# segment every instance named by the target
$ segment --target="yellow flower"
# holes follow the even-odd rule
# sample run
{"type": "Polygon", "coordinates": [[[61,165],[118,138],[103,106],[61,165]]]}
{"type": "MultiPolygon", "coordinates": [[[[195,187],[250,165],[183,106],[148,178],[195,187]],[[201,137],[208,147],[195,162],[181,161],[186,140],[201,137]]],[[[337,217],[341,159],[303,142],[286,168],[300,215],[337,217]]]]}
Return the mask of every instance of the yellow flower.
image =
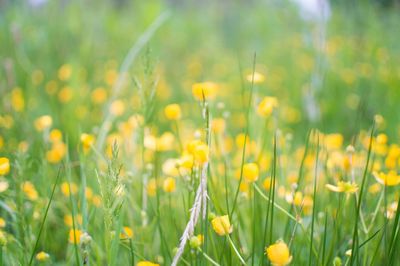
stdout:
{"type": "Polygon", "coordinates": [[[66,153],[66,149],[67,149],[65,144],[61,142],[57,142],[52,145],[52,149],[46,152],[46,159],[51,163],[57,163],[62,160],[66,153]]]}
{"type": "Polygon", "coordinates": [[[198,100],[203,100],[203,94],[205,99],[206,100],[211,100],[215,98],[218,87],[219,86],[215,83],[211,82],[205,82],[201,83],[196,83],[192,85],[192,93],[194,97],[198,100]]]}
{"type": "Polygon", "coordinates": [[[50,257],[49,254],[43,251],[40,252],[36,254],[36,259],[41,262],[47,261],[49,258],[50,257]]]}
{"type": "Polygon", "coordinates": [[[213,219],[212,219],[211,223],[214,230],[218,235],[222,236],[230,234],[233,230],[233,228],[231,224],[230,223],[228,214],[223,216],[218,216],[213,219]]]}
{"type": "Polygon", "coordinates": [[[4,228],[6,225],[6,221],[2,218],[0,216],[0,228],[4,228]]]}
{"type": "Polygon", "coordinates": [[[50,131],[49,138],[52,143],[57,143],[62,141],[62,132],[58,129],[54,129],[50,131]]]}
{"type": "Polygon", "coordinates": [[[267,117],[270,116],[275,108],[278,107],[278,102],[277,98],[267,96],[260,102],[257,108],[257,114],[263,117],[267,117]]]}
{"type": "Polygon", "coordinates": [[[190,247],[194,249],[195,249],[201,246],[204,241],[204,236],[200,234],[196,236],[192,236],[190,239],[190,247]]]}
{"type": "Polygon", "coordinates": [[[154,196],[156,195],[157,185],[156,180],[153,178],[148,181],[147,188],[147,194],[150,196],[154,196]]]}
{"type": "Polygon", "coordinates": [[[14,110],[18,112],[19,112],[23,111],[25,104],[25,103],[22,91],[20,88],[15,88],[11,93],[11,104],[14,110]]]}
{"type": "Polygon", "coordinates": [[[73,195],[77,193],[78,189],[77,185],[74,183],[70,183],[70,184],[66,182],[63,182],[61,185],[61,191],[64,196],[68,197],[70,194],[70,189],[73,195]]]}
{"type": "Polygon", "coordinates": [[[133,238],[133,231],[130,227],[126,226],[125,226],[121,229],[123,229],[121,233],[120,234],[120,239],[124,239],[133,238]]]}
{"type": "Polygon", "coordinates": [[[268,258],[274,266],[283,266],[287,265],[291,262],[292,258],[289,251],[288,247],[283,241],[279,241],[274,244],[273,244],[266,248],[266,253],[268,257],[268,258]]]}
{"type": "Polygon", "coordinates": [[[34,125],[37,131],[41,132],[48,128],[52,125],[52,120],[51,116],[47,115],[45,115],[38,118],[34,121],[34,125]]]}
{"type": "Polygon", "coordinates": [[[272,183],[272,181],[271,177],[267,177],[263,182],[263,186],[265,190],[269,191],[272,183]]]}
{"type": "Polygon", "coordinates": [[[8,174],[10,170],[10,163],[8,158],[4,157],[0,157],[0,176],[3,176],[8,174]]]}
{"type": "Polygon", "coordinates": [[[159,266],[159,264],[154,263],[147,261],[140,261],[135,265],[138,266],[159,266]]]}
{"type": "Polygon", "coordinates": [[[243,176],[247,182],[253,182],[257,180],[259,175],[259,169],[257,164],[255,163],[248,163],[243,166],[243,176]]]}
{"type": "Polygon", "coordinates": [[[80,239],[83,233],[81,230],[75,229],[76,230],[70,229],[69,234],[69,240],[68,238],[69,243],[74,244],[78,244],[80,243],[80,239]]]}
{"type": "Polygon", "coordinates": [[[373,174],[378,183],[388,186],[395,186],[399,184],[400,184],[400,177],[397,173],[397,172],[392,170],[387,173],[387,174],[382,172],[376,173],[378,172],[373,172],[373,174]]]}
{"type": "Polygon", "coordinates": [[[197,145],[194,150],[194,159],[199,165],[203,165],[204,163],[208,162],[209,158],[209,149],[207,144],[202,143],[198,145],[197,145]]]}
{"type": "Polygon", "coordinates": [[[176,187],[176,183],[174,178],[170,177],[169,177],[165,179],[163,183],[163,188],[165,192],[170,193],[175,191],[176,187]]]}
{"type": "Polygon", "coordinates": [[[23,183],[22,182],[21,188],[22,190],[25,194],[29,200],[33,201],[37,199],[38,198],[38,194],[34,186],[31,182],[27,181],[23,183]]]}
{"type": "Polygon", "coordinates": [[[325,185],[327,189],[332,190],[330,191],[341,193],[341,192],[348,193],[354,193],[358,191],[358,185],[355,183],[349,182],[339,181],[335,187],[335,185],[327,184],[325,185]]]}
{"type": "Polygon", "coordinates": [[[177,104],[170,104],[166,106],[164,110],[164,113],[167,119],[172,120],[179,120],[181,117],[181,109],[179,105],[177,104]]]}
{"type": "Polygon", "coordinates": [[[67,64],[63,64],[58,71],[58,77],[61,81],[65,81],[69,79],[70,78],[72,73],[72,69],[71,65],[67,64]]]}
{"type": "Polygon", "coordinates": [[[91,95],[91,99],[93,103],[98,104],[100,104],[106,101],[107,97],[107,93],[105,89],[100,87],[92,91],[91,95]]]}
{"type": "Polygon", "coordinates": [[[333,134],[329,134],[324,136],[324,142],[327,149],[328,150],[340,149],[343,143],[343,137],[341,134],[337,133],[333,134]]]}
{"type": "MultiPolygon", "coordinates": [[[[64,217],[64,221],[65,225],[67,225],[69,227],[73,227],[73,223],[74,224],[72,219],[72,215],[65,215],[64,217]]],[[[82,225],[83,219],[81,214],[77,214],[75,218],[75,227],[77,224],[82,225]]]]}
{"type": "Polygon", "coordinates": [[[265,76],[262,74],[258,72],[254,72],[254,73],[249,74],[246,76],[246,80],[249,82],[253,82],[254,80],[254,84],[258,84],[263,82],[265,80],[265,76]]]}
{"type": "Polygon", "coordinates": [[[115,116],[120,116],[124,113],[125,109],[125,105],[123,101],[119,100],[115,100],[115,101],[111,103],[110,108],[110,113],[115,116]]]}
{"type": "Polygon", "coordinates": [[[82,135],[81,133],[80,139],[83,147],[83,151],[86,153],[88,152],[91,147],[94,143],[95,139],[93,135],[84,133],[82,135]]]}
{"type": "Polygon", "coordinates": [[[225,131],[226,125],[225,120],[222,118],[217,118],[213,120],[212,119],[211,127],[212,131],[217,134],[222,133],[225,131]]]}

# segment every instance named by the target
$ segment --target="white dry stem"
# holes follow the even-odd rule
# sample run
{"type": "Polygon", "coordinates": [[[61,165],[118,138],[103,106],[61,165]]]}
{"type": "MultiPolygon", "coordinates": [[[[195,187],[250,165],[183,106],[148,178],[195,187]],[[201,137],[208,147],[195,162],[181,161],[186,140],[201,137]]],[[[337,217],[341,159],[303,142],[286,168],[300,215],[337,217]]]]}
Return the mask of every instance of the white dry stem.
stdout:
{"type": "Polygon", "coordinates": [[[201,210],[203,210],[203,219],[205,219],[206,211],[207,189],[207,175],[208,163],[204,163],[202,170],[200,183],[198,187],[193,205],[190,211],[190,218],[182,235],[180,239],[180,243],[177,251],[173,259],[172,266],[176,266],[178,262],[184,251],[187,242],[193,234],[196,225],[200,214],[201,210]]]}
{"type": "Polygon", "coordinates": [[[119,95],[121,90],[122,89],[126,79],[126,74],[128,70],[134,62],[142,48],[147,44],[154,34],[159,27],[161,27],[166,20],[171,14],[167,11],[159,16],[146,30],[139,38],[130,49],[124,60],[122,64],[116,81],[113,86],[112,90],[112,94],[106,106],[106,116],[100,128],[98,136],[97,147],[98,150],[102,150],[106,136],[111,127],[113,121],[115,117],[109,110],[112,103],[119,95]]]}

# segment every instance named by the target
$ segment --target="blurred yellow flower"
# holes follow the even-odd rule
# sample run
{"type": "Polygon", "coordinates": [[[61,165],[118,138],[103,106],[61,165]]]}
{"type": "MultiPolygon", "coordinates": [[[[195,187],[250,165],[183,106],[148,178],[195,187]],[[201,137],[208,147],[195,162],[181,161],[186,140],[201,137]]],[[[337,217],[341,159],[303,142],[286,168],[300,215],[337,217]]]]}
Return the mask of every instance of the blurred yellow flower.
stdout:
{"type": "Polygon", "coordinates": [[[341,193],[341,192],[348,193],[354,193],[358,191],[358,185],[355,183],[349,182],[339,181],[335,187],[335,185],[327,184],[325,185],[327,189],[328,189],[331,191],[341,193]]]}
{"type": "Polygon", "coordinates": [[[105,102],[107,98],[107,92],[104,88],[100,87],[98,88],[97,88],[91,92],[91,98],[92,102],[96,104],[100,104],[105,102]]]}
{"type": "Polygon", "coordinates": [[[80,243],[80,239],[83,233],[81,230],[75,229],[76,230],[70,229],[69,233],[69,237],[68,239],[69,243],[74,244],[78,244],[80,243]]]}
{"type": "Polygon", "coordinates": [[[249,74],[246,76],[246,80],[249,82],[253,82],[254,80],[254,84],[258,84],[263,82],[265,81],[265,77],[264,75],[260,73],[255,71],[254,73],[249,74]]]}
{"type": "Polygon", "coordinates": [[[29,200],[34,201],[38,198],[38,194],[34,186],[31,182],[27,181],[21,184],[21,188],[22,190],[25,194],[29,200]]]}
{"type": "Polygon", "coordinates": [[[76,226],[77,224],[82,225],[83,219],[81,214],[77,214],[75,218],[75,220],[74,222],[72,219],[72,215],[68,214],[64,216],[64,221],[65,225],[67,225],[69,227],[73,227],[75,221],[75,225],[76,226]]]}
{"type": "Polygon", "coordinates": [[[77,193],[78,192],[78,188],[76,184],[74,183],[63,182],[61,185],[61,191],[64,196],[68,197],[70,194],[70,189],[73,195],[77,193]]]}
{"type": "Polygon", "coordinates": [[[38,118],[34,121],[34,125],[37,131],[41,132],[50,127],[51,127],[53,121],[52,120],[51,116],[47,115],[45,115],[38,118]]]}
{"type": "Polygon", "coordinates": [[[282,241],[278,241],[274,244],[273,244],[266,248],[266,253],[268,258],[273,266],[283,266],[287,265],[291,262],[292,258],[288,246],[282,241]]]}
{"type": "Polygon", "coordinates": [[[11,103],[12,107],[16,112],[20,112],[24,110],[25,104],[25,102],[22,91],[20,88],[16,88],[12,90],[11,95],[11,103]]]}
{"type": "Polygon", "coordinates": [[[149,261],[140,261],[135,265],[138,266],[160,266],[159,264],[153,263],[149,261]]]}
{"type": "Polygon", "coordinates": [[[218,85],[216,83],[210,82],[204,82],[200,83],[196,83],[192,85],[192,93],[194,97],[198,100],[203,100],[203,94],[205,99],[206,100],[211,100],[215,98],[218,89],[218,85]]]}
{"type": "Polygon", "coordinates": [[[0,157],[0,176],[2,176],[7,175],[10,171],[10,163],[8,158],[4,157],[0,157]]]}
{"type": "Polygon", "coordinates": [[[264,97],[262,101],[259,104],[257,108],[257,114],[263,117],[267,117],[271,115],[274,109],[278,107],[278,101],[276,97],[272,97],[266,96],[268,97],[264,97]]]}
{"type": "Polygon", "coordinates": [[[196,236],[192,236],[190,239],[190,242],[189,243],[191,248],[195,249],[201,246],[204,241],[204,236],[200,234],[196,236]]]}
{"type": "Polygon", "coordinates": [[[328,134],[324,136],[324,142],[325,146],[327,149],[328,150],[340,149],[343,143],[343,136],[340,134],[336,133],[334,134],[328,134]]]}
{"type": "Polygon", "coordinates": [[[43,251],[40,252],[36,254],[36,259],[41,262],[47,261],[49,258],[50,257],[48,253],[46,253],[43,251]]]}
{"type": "Polygon", "coordinates": [[[71,65],[67,64],[63,64],[58,71],[58,77],[61,81],[65,81],[69,79],[70,78],[72,73],[72,69],[71,65]]]}
{"type": "Polygon", "coordinates": [[[82,144],[83,150],[86,154],[88,152],[94,143],[95,141],[95,137],[93,135],[85,133],[82,133],[80,137],[80,140],[82,144]]]}
{"type": "Polygon", "coordinates": [[[222,118],[216,118],[214,119],[213,119],[211,124],[211,128],[214,133],[219,134],[224,132],[226,127],[226,123],[224,119],[222,118]]]}
{"type": "Polygon", "coordinates": [[[174,192],[176,189],[176,182],[174,178],[170,177],[169,177],[165,179],[163,183],[163,190],[168,193],[174,192]]]}
{"type": "Polygon", "coordinates": [[[400,184],[400,175],[398,175],[396,171],[390,170],[387,174],[382,172],[373,172],[373,174],[377,182],[383,185],[390,186],[395,186],[399,184],[400,184]]]}
{"type": "Polygon", "coordinates": [[[167,119],[172,120],[179,120],[181,117],[181,109],[179,105],[177,104],[170,104],[166,106],[164,110],[164,113],[167,119]]]}
{"type": "Polygon", "coordinates": [[[147,184],[147,194],[150,196],[155,196],[157,191],[157,184],[155,179],[153,178],[149,180],[147,184]]]}
{"type": "Polygon", "coordinates": [[[223,236],[232,233],[233,229],[232,225],[230,223],[229,216],[227,215],[223,215],[225,216],[218,216],[213,219],[212,219],[211,223],[214,230],[218,235],[223,236]]]}
{"type": "Polygon", "coordinates": [[[130,227],[126,226],[125,225],[122,229],[122,232],[120,234],[120,239],[126,239],[133,238],[133,231],[130,227]]]}
{"type": "Polygon", "coordinates": [[[110,113],[115,116],[121,116],[125,111],[125,105],[123,101],[121,100],[116,100],[112,102],[110,106],[110,113]]]}
{"type": "Polygon", "coordinates": [[[209,158],[209,150],[208,145],[204,144],[206,143],[201,143],[195,147],[194,154],[194,159],[199,165],[203,165],[204,163],[208,162],[209,158]]]}
{"type": "Polygon", "coordinates": [[[255,163],[247,163],[243,165],[243,175],[244,179],[248,182],[254,182],[258,179],[259,175],[259,169],[257,164],[255,163]]]}
{"type": "Polygon", "coordinates": [[[6,222],[1,216],[0,218],[0,228],[4,228],[6,226],[6,222]]]}

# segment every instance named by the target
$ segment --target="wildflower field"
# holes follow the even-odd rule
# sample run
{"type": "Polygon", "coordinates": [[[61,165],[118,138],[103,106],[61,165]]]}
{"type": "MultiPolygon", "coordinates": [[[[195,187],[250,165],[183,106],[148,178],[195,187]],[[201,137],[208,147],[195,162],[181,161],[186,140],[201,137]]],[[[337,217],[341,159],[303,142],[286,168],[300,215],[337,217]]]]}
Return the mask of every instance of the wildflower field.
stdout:
{"type": "Polygon", "coordinates": [[[400,8],[389,1],[281,1],[275,0],[227,1],[19,0],[0,0],[0,265],[249,265],[253,266],[270,265],[400,265],[400,64],[400,8]]]}

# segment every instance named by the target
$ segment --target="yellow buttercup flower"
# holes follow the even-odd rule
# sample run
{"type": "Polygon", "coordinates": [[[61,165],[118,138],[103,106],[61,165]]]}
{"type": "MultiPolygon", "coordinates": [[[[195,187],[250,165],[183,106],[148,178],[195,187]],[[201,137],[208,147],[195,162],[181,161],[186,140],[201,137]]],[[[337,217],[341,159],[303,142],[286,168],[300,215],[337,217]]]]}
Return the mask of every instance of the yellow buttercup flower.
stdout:
{"type": "Polygon", "coordinates": [[[327,189],[332,190],[330,191],[341,193],[341,192],[348,193],[354,193],[358,191],[358,185],[355,183],[349,182],[339,181],[335,187],[335,185],[327,184],[325,185],[327,189]]]}
{"type": "Polygon", "coordinates": [[[209,158],[209,149],[207,144],[202,143],[198,145],[197,145],[194,150],[194,159],[199,165],[203,165],[204,163],[208,162],[209,158]]]}
{"type": "Polygon", "coordinates": [[[0,157],[0,176],[3,176],[8,174],[10,170],[10,163],[8,158],[4,157],[0,157]]]}
{"type": "Polygon", "coordinates": [[[254,84],[258,84],[263,82],[265,81],[265,77],[264,75],[260,73],[255,71],[254,73],[249,74],[246,76],[246,80],[249,82],[254,82],[254,84]]]}
{"type": "Polygon", "coordinates": [[[270,116],[275,108],[278,107],[278,101],[276,97],[271,97],[267,96],[260,102],[257,108],[257,114],[263,117],[267,117],[270,116]]]}
{"type": "Polygon", "coordinates": [[[211,223],[214,230],[218,235],[222,236],[230,234],[233,230],[233,228],[230,222],[228,214],[223,216],[218,216],[213,219],[212,219],[211,223]]]}
{"type": "Polygon", "coordinates": [[[94,144],[95,140],[94,136],[90,134],[82,133],[84,134],[81,134],[80,138],[83,148],[84,152],[87,153],[93,144],[94,144]]]}
{"type": "Polygon", "coordinates": [[[205,99],[206,100],[211,100],[215,98],[217,90],[218,90],[218,86],[216,83],[210,82],[204,82],[202,83],[196,83],[192,85],[192,92],[194,97],[198,100],[203,100],[203,94],[205,99]]]}
{"type": "Polygon", "coordinates": [[[169,177],[165,179],[163,183],[163,190],[168,193],[174,192],[176,189],[176,183],[174,178],[170,177],[169,177]]]}
{"type": "Polygon", "coordinates": [[[120,234],[120,239],[124,239],[133,238],[133,231],[130,227],[126,226],[125,225],[122,229],[122,232],[120,234]]]}
{"type": "Polygon", "coordinates": [[[340,134],[337,133],[333,134],[329,134],[324,136],[324,143],[328,151],[329,150],[340,149],[343,143],[343,136],[340,134]]]}
{"type": "Polygon", "coordinates": [[[149,261],[140,261],[135,265],[138,266],[159,266],[159,264],[153,263],[149,261]]]}
{"type": "Polygon", "coordinates": [[[11,104],[14,110],[18,112],[20,112],[24,110],[25,103],[22,91],[20,88],[15,88],[11,93],[11,104]]]}
{"type": "Polygon", "coordinates": [[[58,71],[58,77],[61,81],[65,81],[69,79],[70,78],[72,73],[72,69],[71,65],[67,64],[63,64],[58,71]]]}
{"type": "Polygon", "coordinates": [[[43,251],[40,252],[36,254],[36,259],[41,262],[47,261],[49,258],[50,257],[49,254],[43,251]]]}
{"type": "Polygon", "coordinates": [[[34,121],[34,125],[37,131],[41,132],[48,128],[52,125],[52,120],[51,116],[47,115],[45,115],[38,118],[34,121]]]}
{"type": "Polygon", "coordinates": [[[93,103],[98,104],[104,103],[107,99],[107,92],[104,88],[100,87],[98,88],[97,88],[91,92],[91,99],[93,103]]]}
{"type": "Polygon", "coordinates": [[[224,132],[226,127],[226,123],[224,119],[222,118],[217,118],[213,120],[212,119],[211,128],[214,133],[215,133],[219,134],[224,132]]]}
{"type": "Polygon", "coordinates": [[[81,230],[75,229],[76,230],[70,229],[69,234],[69,240],[68,238],[69,243],[74,244],[78,244],[80,243],[80,239],[83,233],[81,230]]]}
{"type": "Polygon", "coordinates": [[[373,172],[373,174],[378,183],[388,186],[395,186],[399,184],[400,184],[400,175],[398,175],[396,171],[390,170],[387,174],[382,172],[376,173],[378,172],[373,172]]]}
{"type": "Polygon", "coordinates": [[[69,227],[73,227],[74,223],[75,222],[75,225],[82,225],[83,219],[82,215],[81,214],[77,214],[74,220],[76,221],[74,221],[73,222],[72,215],[65,215],[64,217],[64,221],[65,225],[67,225],[69,227]]]}
{"type": "Polygon", "coordinates": [[[61,185],[61,191],[64,196],[68,197],[70,194],[71,191],[73,195],[77,193],[78,192],[78,188],[76,184],[75,183],[71,183],[63,182],[61,185]]]}
{"type": "Polygon", "coordinates": [[[274,244],[273,244],[266,248],[266,253],[268,258],[273,266],[283,266],[287,265],[291,262],[292,258],[288,246],[283,241],[279,241],[274,244]]]}
{"type": "Polygon", "coordinates": [[[4,228],[6,225],[6,221],[2,218],[0,216],[0,228],[4,228]]]}
{"type": "Polygon", "coordinates": [[[34,201],[38,198],[38,194],[34,186],[31,182],[27,181],[23,183],[22,182],[21,188],[22,190],[25,194],[29,200],[34,201]]]}
{"type": "Polygon", "coordinates": [[[153,178],[154,179],[150,179],[147,184],[146,191],[147,189],[147,194],[152,197],[153,196],[155,196],[157,191],[156,192],[157,188],[157,184],[155,179],[153,178]]]}
{"type": "Polygon", "coordinates": [[[181,117],[181,109],[179,105],[177,104],[170,104],[166,106],[164,110],[164,113],[167,119],[172,120],[179,120],[181,117]]]}
{"type": "Polygon", "coordinates": [[[248,163],[243,165],[243,176],[247,182],[253,182],[257,180],[259,175],[259,169],[257,164],[255,163],[248,163]]]}

